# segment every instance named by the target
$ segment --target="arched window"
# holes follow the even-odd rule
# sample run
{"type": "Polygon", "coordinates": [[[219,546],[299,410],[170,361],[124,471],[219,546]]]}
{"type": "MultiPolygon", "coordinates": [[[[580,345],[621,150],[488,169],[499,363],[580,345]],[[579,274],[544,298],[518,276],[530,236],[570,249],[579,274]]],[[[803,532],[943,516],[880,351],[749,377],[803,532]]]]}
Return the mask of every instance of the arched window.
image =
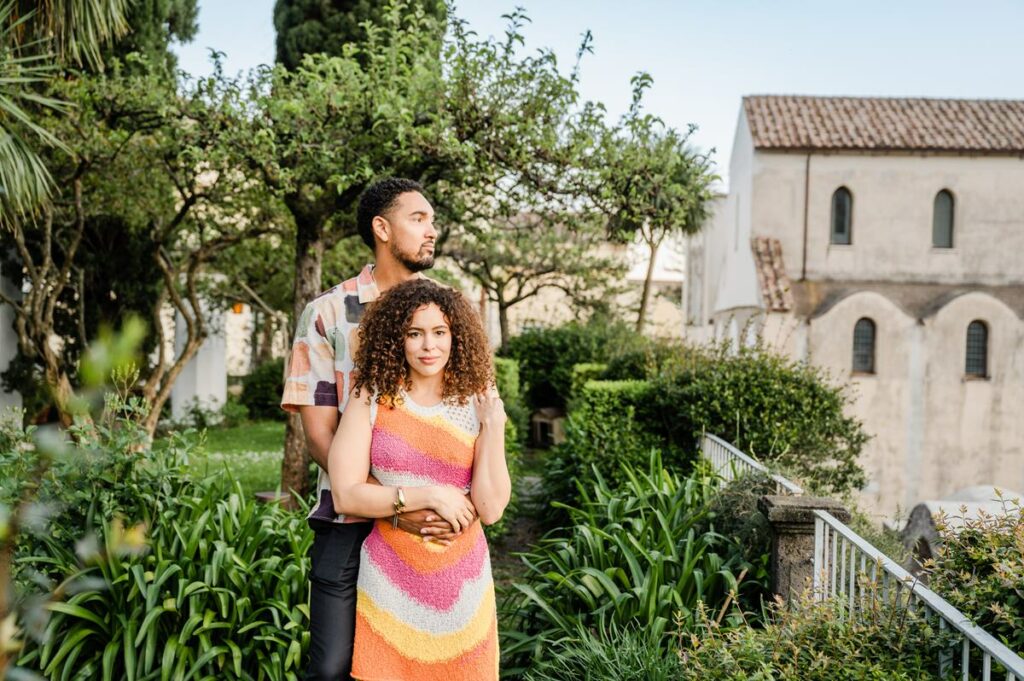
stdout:
{"type": "Polygon", "coordinates": [[[832,199],[831,226],[831,244],[848,245],[852,243],[852,195],[846,187],[841,187],[834,192],[832,199]]]}
{"type": "Polygon", "coordinates": [[[954,210],[954,198],[950,191],[943,189],[936,196],[934,200],[933,221],[933,248],[953,248],[954,210]]]}
{"type": "Polygon", "coordinates": [[[987,377],[987,345],[988,329],[984,322],[976,320],[970,323],[967,329],[965,372],[967,376],[978,377],[987,377]]]}
{"type": "Polygon", "coordinates": [[[874,363],[875,349],[875,324],[870,318],[862,318],[855,323],[853,339],[853,371],[857,373],[875,373],[874,363]]]}

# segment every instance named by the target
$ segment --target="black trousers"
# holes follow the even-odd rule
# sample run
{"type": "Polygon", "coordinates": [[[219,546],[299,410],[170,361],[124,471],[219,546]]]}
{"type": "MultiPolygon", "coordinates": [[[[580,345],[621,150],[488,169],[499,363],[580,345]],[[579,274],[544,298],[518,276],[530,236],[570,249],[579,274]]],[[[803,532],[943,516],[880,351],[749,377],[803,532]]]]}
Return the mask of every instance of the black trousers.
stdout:
{"type": "Polygon", "coordinates": [[[361,546],[373,527],[372,521],[337,525],[319,523],[313,527],[315,537],[310,552],[311,561],[310,632],[310,657],[304,680],[309,681],[336,681],[349,680],[352,662],[356,607],[356,590],[361,546]]]}

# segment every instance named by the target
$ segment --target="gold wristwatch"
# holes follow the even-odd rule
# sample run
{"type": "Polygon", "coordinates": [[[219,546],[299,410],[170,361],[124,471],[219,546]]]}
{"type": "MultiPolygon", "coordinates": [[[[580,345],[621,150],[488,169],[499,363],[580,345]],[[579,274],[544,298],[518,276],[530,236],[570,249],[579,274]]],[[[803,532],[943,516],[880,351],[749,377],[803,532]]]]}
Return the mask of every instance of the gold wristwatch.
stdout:
{"type": "Polygon", "coordinates": [[[399,514],[403,512],[406,505],[404,493],[401,487],[396,487],[396,498],[393,505],[394,509],[394,513],[392,521],[392,525],[393,529],[397,529],[398,526],[399,514]]]}

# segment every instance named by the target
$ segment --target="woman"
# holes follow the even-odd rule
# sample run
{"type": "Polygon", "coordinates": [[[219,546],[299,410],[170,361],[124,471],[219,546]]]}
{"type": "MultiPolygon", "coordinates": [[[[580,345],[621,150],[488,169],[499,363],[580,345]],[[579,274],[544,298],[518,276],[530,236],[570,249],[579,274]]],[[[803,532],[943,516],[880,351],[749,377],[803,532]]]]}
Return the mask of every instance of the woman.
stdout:
{"type": "Polygon", "coordinates": [[[331,446],[328,463],[336,512],[377,519],[362,548],[358,582],[356,628],[352,677],[369,681],[431,679],[478,681],[498,678],[496,610],[487,543],[480,525],[497,522],[510,498],[511,484],[504,456],[505,409],[494,387],[488,344],[477,314],[461,294],[421,278],[391,288],[370,307],[362,322],[352,395],[331,446]],[[396,529],[397,512],[430,509],[450,524],[458,536],[447,542],[435,542],[396,529]]]}

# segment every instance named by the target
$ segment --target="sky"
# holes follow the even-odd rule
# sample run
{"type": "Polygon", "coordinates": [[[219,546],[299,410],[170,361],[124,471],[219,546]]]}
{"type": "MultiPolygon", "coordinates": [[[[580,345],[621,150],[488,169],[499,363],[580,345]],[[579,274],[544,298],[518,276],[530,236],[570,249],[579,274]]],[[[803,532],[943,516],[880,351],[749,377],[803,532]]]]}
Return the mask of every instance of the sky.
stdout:
{"type": "MultiPolygon", "coordinates": [[[[572,67],[581,37],[589,29],[593,35],[593,53],[583,57],[580,87],[584,99],[603,102],[614,119],[626,111],[630,98],[630,77],[645,70],[655,79],[646,99],[646,109],[677,129],[698,126],[691,142],[712,154],[720,175],[727,178],[729,157],[742,97],[751,94],[780,94],[981,98],[1024,98],[1024,0],[929,1],[905,0],[842,2],[831,0],[516,0],[460,0],[454,12],[482,36],[502,36],[506,21],[500,16],[520,6],[532,20],[524,30],[527,50],[551,48],[567,71],[572,67]]],[[[209,72],[209,47],[225,53],[225,69],[232,73],[274,61],[273,0],[200,0],[199,33],[193,42],[175,47],[181,68],[197,76],[209,72]]]]}

